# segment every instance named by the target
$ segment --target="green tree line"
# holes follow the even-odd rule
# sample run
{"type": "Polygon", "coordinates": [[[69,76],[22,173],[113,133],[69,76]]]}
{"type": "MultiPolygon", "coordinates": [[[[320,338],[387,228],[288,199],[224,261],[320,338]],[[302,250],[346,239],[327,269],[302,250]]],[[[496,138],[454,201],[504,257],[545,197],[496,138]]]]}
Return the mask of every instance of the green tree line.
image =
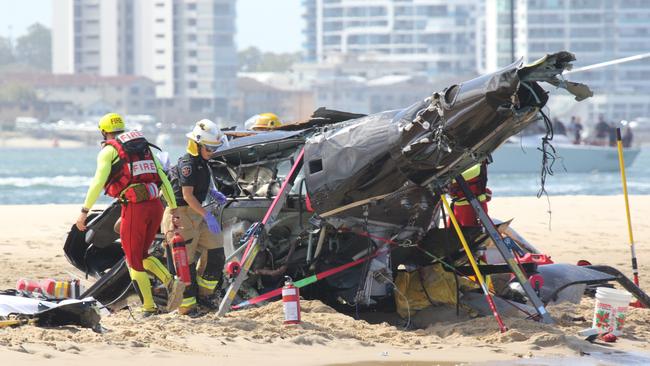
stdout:
{"type": "Polygon", "coordinates": [[[281,53],[263,52],[255,47],[250,47],[240,51],[238,53],[239,70],[245,72],[281,72],[289,70],[292,64],[299,61],[301,57],[299,52],[291,53],[281,53]]]}
{"type": "Polygon", "coordinates": [[[51,33],[48,28],[39,23],[35,23],[27,29],[27,33],[19,37],[13,42],[9,39],[5,37],[0,37],[0,67],[15,64],[20,64],[29,66],[47,71],[51,71],[51,33]]]}

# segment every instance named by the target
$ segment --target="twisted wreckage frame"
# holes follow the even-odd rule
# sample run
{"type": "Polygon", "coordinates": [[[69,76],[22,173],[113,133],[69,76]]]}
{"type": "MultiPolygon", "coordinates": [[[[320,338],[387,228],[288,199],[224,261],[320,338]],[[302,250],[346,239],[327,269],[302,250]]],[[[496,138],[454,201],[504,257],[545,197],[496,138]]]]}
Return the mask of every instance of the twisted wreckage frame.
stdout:
{"type": "MultiPolygon", "coordinates": [[[[223,229],[225,250],[231,269],[240,269],[226,276],[220,314],[272,298],[278,291],[256,296],[261,292],[281,286],[285,275],[301,280],[296,282],[305,297],[319,299],[340,309],[352,306],[376,306],[393,299],[389,284],[399,265],[421,267],[442,262],[446,270],[462,275],[470,275],[466,256],[455,233],[446,226],[439,198],[453,178],[471,166],[486,159],[503,142],[540,118],[546,118],[542,110],[549,98],[539,81],[568,90],[579,101],[593,95],[587,86],[563,80],[561,73],[576,59],[570,52],[557,52],[525,66],[519,61],[496,72],[448,87],[419,102],[405,108],[368,115],[360,115],[323,109],[317,110],[310,120],[273,131],[234,138],[228,147],[217,152],[209,162],[215,181],[228,197],[228,203],[220,207],[212,203],[210,207],[219,215],[223,229]]],[[[550,301],[579,300],[586,286],[618,281],[644,304],[650,307],[650,298],[617,270],[606,266],[580,267],[568,264],[522,263],[519,259],[529,253],[534,257],[541,253],[505,223],[494,224],[477,205],[477,212],[484,227],[463,229],[475,257],[479,251],[498,249],[504,260],[502,265],[481,265],[485,274],[514,273],[520,296],[508,282],[494,288],[496,295],[525,305],[540,321],[553,322],[543,307],[550,301]],[[533,289],[528,279],[533,274],[540,274],[545,282],[541,288],[533,289]]],[[[129,291],[130,281],[113,225],[119,216],[119,205],[115,204],[102,212],[94,212],[89,218],[89,234],[80,233],[73,226],[64,248],[67,258],[77,268],[98,279],[82,296],[91,296],[115,309],[121,307],[129,291]]],[[[161,237],[151,249],[162,257],[161,237]]]]}

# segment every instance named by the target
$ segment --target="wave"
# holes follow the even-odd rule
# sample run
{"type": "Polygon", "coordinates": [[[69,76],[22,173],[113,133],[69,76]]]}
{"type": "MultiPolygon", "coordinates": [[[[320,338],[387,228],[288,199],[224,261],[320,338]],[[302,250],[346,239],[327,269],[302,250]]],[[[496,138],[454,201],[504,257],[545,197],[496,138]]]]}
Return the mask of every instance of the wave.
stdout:
{"type": "Polygon", "coordinates": [[[0,178],[0,186],[9,187],[17,187],[21,188],[30,187],[61,187],[65,188],[86,187],[90,184],[92,177],[82,176],[58,176],[50,177],[41,176],[37,177],[6,177],[0,178]]]}

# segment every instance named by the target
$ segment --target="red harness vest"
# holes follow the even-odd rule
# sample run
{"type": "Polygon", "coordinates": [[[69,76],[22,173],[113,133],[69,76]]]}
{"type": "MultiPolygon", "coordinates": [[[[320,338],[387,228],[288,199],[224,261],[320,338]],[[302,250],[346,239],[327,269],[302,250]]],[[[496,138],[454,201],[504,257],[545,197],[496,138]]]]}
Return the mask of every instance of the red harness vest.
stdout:
{"type": "MultiPolygon", "coordinates": [[[[490,201],[491,197],[491,191],[487,187],[487,169],[486,164],[482,163],[480,169],[479,174],[466,180],[466,181],[471,192],[478,198],[480,202],[490,201]]],[[[464,193],[457,182],[454,181],[449,188],[449,193],[456,203],[467,204],[464,193]]]]}
{"type": "Polygon", "coordinates": [[[161,182],[153,156],[148,143],[141,132],[137,131],[133,131],[119,134],[115,139],[107,140],[104,144],[112,146],[118,151],[118,161],[113,163],[109,177],[105,186],[105,190],[106,194],[112,197],[119,198],[124,190],[133,184],[142,183],[154,183],[158,186],[161,182]]]}

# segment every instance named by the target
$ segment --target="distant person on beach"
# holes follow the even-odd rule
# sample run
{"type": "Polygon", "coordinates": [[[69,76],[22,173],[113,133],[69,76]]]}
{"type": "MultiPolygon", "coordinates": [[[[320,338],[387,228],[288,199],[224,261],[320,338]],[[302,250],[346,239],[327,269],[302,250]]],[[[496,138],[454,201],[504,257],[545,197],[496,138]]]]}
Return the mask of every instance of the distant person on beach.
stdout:
{"type": "MultiPolygon", "coordinates": [[[[480,203],[484,211],[488,214],[488,207],[487,202],[491,201],[491,190],[487,188],[487,162],[475,165],[464,171],[462,175],[469,187],[480,203]]],[[[480,225],[475,212],[467,199],[459,184],[454,179],[449,187],[449,193],[452,199],[452,209],[460,226],[465,227],[475,227],[480,225]]]]}
{"type": "MultiPolygon", "coordinates": [[[[226,204],[227,197],[214,186],[210,168],[207,163],[210,158],[219,147],[227,143],[226,137],[213,121],[205,119],[197,122],[191,132],[186,135],[188,139],[187,153],[179,158],[177,165],[171,167],[169,171],[174,194],[178,205],[177,214],[180,224],[178,231],[183,238],[190,243],[186,246],[190,265],[191,285],[185,289],[179,313],[193,317],[200,316],[198,305],[213,310],[219,307],[212,297],[222,276],[225,259],[223,247],[223,238],[218,219],[201,205],[209,194],[218,204],[226,204]]],[[[166,212],[163,217],[162,228],[166,234],[175,231],[170,212],[166,212]]]]}
{"type": "Polygon", "coordinates": [[[566,128],[563,122],[557,118],[554,118],[553,122],[553,126],[554,134],[559,135],[566,135],[567,133],[566,128]]]}
{"type": "Polygon", "coordinates": [[[572,115],[571,120],[569,127],[569,133],[574,136],[573,137],[573,143],[576,144],[580,144],[581,142],[581,136],[583,129],[583,127],[580,121],[579,117],[573,116],[572,115]]]}
{"type": "Polygon", "coordinates": [[[609,140],[609,146],[612,147],[616,147],[617,143],[617,139],[616,126],[613,122],[609,126],[608,134],[609,140]]]}
{"type": "Polygon", "coordinates": [[[609,136],[610,128],[609,124],[605,120],[603,114],[599,115],[599,120],[595,127],[595,131],[596,131],[594,144],[599,145],[606,145],[606,142],[609,136]]]}
{"type": "Polygon", "coordinates": [[[168,304],[164,310],[171,311],[178,307],[182,299],[183,283],[175,279],[158,259],[148,254],[148,250],[156,235],[163,213],[163,206],[159,197],[159,188],[161,184],[164,197],[172,211],[176,209],[176,203],[171,185],[160,164],[152,153],[148,142],[140,131],[125,132],[125,125],[121,116],[115,113],[109,113],[99,120],[99,129],[104,138],[102,148],[97,157],[97,168],[75,226],[81,231],[86,231],[87,216],[103,188],[107,195],[117,199],[122,203],[120,232],[121,243],[134,287],[142,302],[142,317],[148,317],[159,312],[153,298],[151,285],[148,272],[154,275],[168,288],[168,304]]]}
{"type": "Polygon", "coordinates": [[[628,125],[627,125],[624,130],[622,138],[622,143],[623,147],[630,147],[632,146],[633,138],[633,133],[632,128],[628,125]]]}

